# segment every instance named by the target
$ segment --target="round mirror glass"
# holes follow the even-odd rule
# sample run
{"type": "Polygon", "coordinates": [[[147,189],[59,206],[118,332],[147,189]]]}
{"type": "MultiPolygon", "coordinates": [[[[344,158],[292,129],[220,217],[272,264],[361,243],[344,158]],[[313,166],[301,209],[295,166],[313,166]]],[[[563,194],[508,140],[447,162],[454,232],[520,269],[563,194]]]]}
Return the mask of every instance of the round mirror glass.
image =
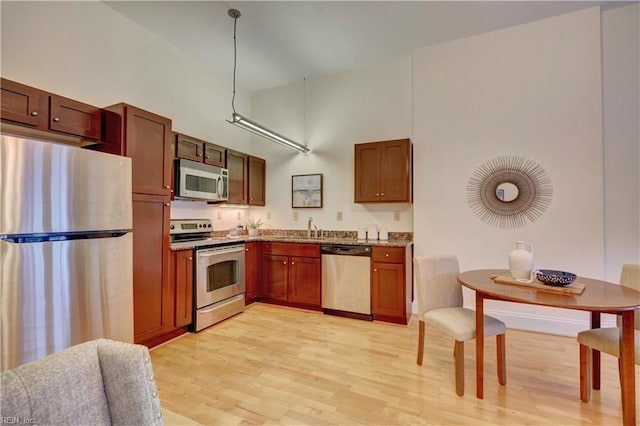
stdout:
{"type": "Polygon", "coordinates": [[[496,197],[500,200],[504,202],[510,202],[514,200],[518,197],[519,191],[517,186],[512,183],[508,182],[503,182],[497,186],[496,191],[496,197]]]}

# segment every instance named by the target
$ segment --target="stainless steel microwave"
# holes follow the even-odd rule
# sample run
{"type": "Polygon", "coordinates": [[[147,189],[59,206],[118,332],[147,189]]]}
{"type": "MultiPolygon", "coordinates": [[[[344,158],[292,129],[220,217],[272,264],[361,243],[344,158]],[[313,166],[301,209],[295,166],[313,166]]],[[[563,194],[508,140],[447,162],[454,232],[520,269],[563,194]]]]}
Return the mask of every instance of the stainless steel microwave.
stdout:
{"type": "Polygon", "coordinates": [[[217,201],[226,201],[228,198],[228,170],[224,168],[196,162],[184,159],[175,159],[174,169],[175,173],[175,197],[179,199],[217,201]]]}

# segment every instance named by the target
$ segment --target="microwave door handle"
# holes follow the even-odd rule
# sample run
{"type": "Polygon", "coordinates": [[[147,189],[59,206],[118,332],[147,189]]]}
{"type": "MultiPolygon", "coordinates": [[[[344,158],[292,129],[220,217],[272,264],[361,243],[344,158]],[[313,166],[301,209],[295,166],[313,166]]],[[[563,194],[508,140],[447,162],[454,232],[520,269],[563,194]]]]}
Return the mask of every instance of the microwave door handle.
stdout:
{"type": "Polygon", "coordinates": [[[219,197],[220,197],[224,194],[222,194],[223,188],[222,182],[223,184],[223,182],[221,177],[218,177],[217,182],[217,192],[219,197]]]}

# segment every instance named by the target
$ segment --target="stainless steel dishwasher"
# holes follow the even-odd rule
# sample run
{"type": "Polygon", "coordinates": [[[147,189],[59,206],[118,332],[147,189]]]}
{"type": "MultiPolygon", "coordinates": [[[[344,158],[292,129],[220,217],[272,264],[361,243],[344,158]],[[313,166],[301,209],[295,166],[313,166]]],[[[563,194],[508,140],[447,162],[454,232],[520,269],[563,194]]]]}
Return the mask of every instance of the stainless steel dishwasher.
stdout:
{"type": "Polygon", "coordinates": [[[370,256],[372,247],[364,245],[322,244],[321,248],[322,262],[322,305],[324,313],[351,317],[363,319],[372,320],[371,309],[370,256]]]}

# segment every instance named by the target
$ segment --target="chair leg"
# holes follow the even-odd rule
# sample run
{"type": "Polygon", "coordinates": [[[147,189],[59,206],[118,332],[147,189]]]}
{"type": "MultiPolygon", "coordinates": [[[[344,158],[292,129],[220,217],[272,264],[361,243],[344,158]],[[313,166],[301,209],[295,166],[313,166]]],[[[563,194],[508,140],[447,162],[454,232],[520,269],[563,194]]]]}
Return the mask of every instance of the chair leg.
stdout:
{"type": "Polygon", "coordinates": [[[591,349],[587,346],[580,344],[579,346],[580,362],[579,360],[580,368],[580,397],[583,402],[587,402],[590,400],[591,392],[592,365],[591,360],[591,349]]]}
{"type": "Polygon", "coordinates": [[[506,385],[506,355],[505,334],[500,334],[496,336],[497,365],[499,383],[502,385],[506,385]]]}
{"type": "Polygon", "coordinates": [[[464,341],[455,341],[454,350],[455,366],[455,370],[456,392],[458,396],[464,396],[464,341]]]}
{"type": "Polygon", "coordinates": [[[418,347],[417,352],[417,364],[421,366],[423,362],[424,342],[425,329],[425,325],[424,321],[420,320],[419,323],[418,347]]]}

